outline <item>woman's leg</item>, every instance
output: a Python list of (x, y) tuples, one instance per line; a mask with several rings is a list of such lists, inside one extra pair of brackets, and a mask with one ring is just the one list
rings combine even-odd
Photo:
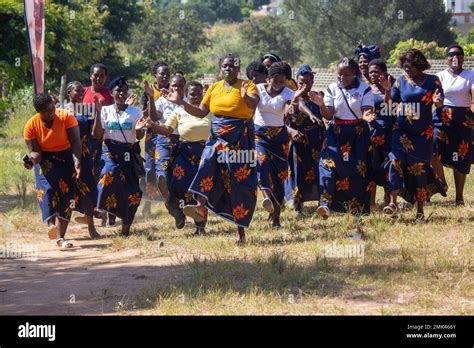
[(245, 230), (244, 228), (239, 226), (238, 229), (238, 238), (237, 243), (243, 245), (241, 244), (245, 244), (246, 241)]
[(100, 238), (100, 236), (95, 228), (93, 217), (94, 216), (88, 215), (86, 213), (85, 217), (87, 222), (89, 234), (92, 239)]
[(122, 221), (122, 226), (121, 235), (124, 237), (128, 237), (130, 234), (130, 226), (125, 225)]
[(262, 202), (262, 205), (265, 210), (270, 213), (274, 213), (275, 209), (275, 204), (273, 203), (272, 196), (269, 189), (261, 189), (262, 194), (264, 198)]
[(455, 169), (453, 170), (454, 176), (455, 185), (456, 193), (456, 203), (463, 204), (464, 200), (463, 197), (463, 193), (465, 185), (467, 175), (459, 172), (459, 171)]
[(423, 219), (424, 217), (424, 202), (422, 201), (418, 201), (417, 204), (417, 216), (416, 214), (417, 219)]
[(386, 188), (384, 188), (384, 206), (388, 205), (390, 202), (390, 191)]
[(383, 212), (387, 214), (394, 214), (398, 211), (397, 200), (399, 190), (395, 190), (390, 192), (390, 200), (388, 204), (384, 207)]
[(439, 160), (434, 157), (433, 157), (431, 161), (431, 164), (436, 174), (442, 182), (443, 186), (444, 186), (446, 191), (447, 191), (447, 184), (444, 172), (444, 169), (442, 164)]
[(275, 228), (280, 228), (281, 226), (280, 219), (281, 209), (279, 205), (276, 201), (273, 201), (274, 211), (272, 215), (272, 227)]
[(65, 238), (66, 231), (69, 223), (69, 221), (62, 219), (58, 219), (58, 230), (59, 238)]

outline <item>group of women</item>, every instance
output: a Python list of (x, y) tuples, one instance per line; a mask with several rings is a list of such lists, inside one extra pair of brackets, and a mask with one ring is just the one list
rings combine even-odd
[[(308, 64), (301, 65), (293, 81), (291, 67), (273, 53), (267, 53), (246, 68), (248, 80), (239, 79), (240, 61), (237, 55), (227, 54), (218, 61), (221, 80), (207, 88), (195, 81), (187, 83), (181, 72), (172, 74), (167, 62), (159, 61), (153, 66), (154, 84), (145, 83), (140, 108), (133, 106), (136, 96), (131, 94), (125, 77), (116, 77), (106, 89), (107, 68), (99, 63), (91, 67), (91, 87), (85, 88), (77, 80), (67, 84), (68, 103), (66, 109), (56, 109), (54, 96), (43, 93), (35, 96), (33, 102), (37, 114), (25, 124), (24, 137), (30, 153), (24, 159), (26, 168), (35, 168), (38, 202), (41, 208), (43, 221), (48, 222), (48, 235), (62, 248), (72, 247), (65, 234), (73, 209), (85, 215), (75, 219), (87, 224), (91, 238), (99, 237), (92, 217), (108, 218), (110, 226), (118, 216), (122, 223), (122, 235), (128, 236), (139, 205), (144, 197), (143, 215), (149, 214), (151, 202), (159, 200), (164, 202), (178, 229), (184, 228), (187, 216), (195, 221), (196, 234), (204, 233), (209, 211), (237, 225), (238, 243), (245, 243), (245, 229), (249, 227), (257, 204), (257, 190), (262, 191), (261, 205), (274, 229), (281, 228), (280, 213), (287, 200), (300, 215), (304, 202), (320, 201), (316, 213), (326, 220), (332, 211), (363, 214), (375, 209), (376, 186), (384, 187), (383, 213), (395, 216), (399, 213), (398, 196), (417, 206), (417, 218), (423, 219), (425, 205), (436, 192), (446, 196), (447, 187), (443, 166), (454, 169), (456, 204), (464, 204), (463, 190), (473, 157), (473, 118), (470, 110), (474, 73), (463, 69), (464, 52), (460, 45), (451, 45), (446, 52), (448, 68), (434, 76), (424, 72), (431, 67), (421, 51), (410, 49), (401, 56), (399, 62), (405, 74), (396, 79), (389, 75), (376, 46), (359, 46), (355, 51), (357, 58), (342, 57), (337, 66), (337, 82), (330, 84), (325, 92), (312, 91), (315, 75)], [(94, 112), (78, 112), (77, 104), (92, 104)], [(145, 137), (145, 165), (140, 154), (140, 140)]]

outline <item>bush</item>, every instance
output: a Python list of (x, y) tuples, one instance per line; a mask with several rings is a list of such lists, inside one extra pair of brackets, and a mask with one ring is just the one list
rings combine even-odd
[(390, 53), (390, 58), (389, 56), (388, 62), (395, 65), (398, 65), (398, 61), (400, 56), (409, 49), (414, 48), (420, 50), (425, 55), (427, 59), (443, 59), (445, 55), (445, 48), (439, 47), (437, 43), (433, 41), (428, 43), (423, 41), (413, 40), (415, 39), (410, 39), (406, 41), (400, 41)]

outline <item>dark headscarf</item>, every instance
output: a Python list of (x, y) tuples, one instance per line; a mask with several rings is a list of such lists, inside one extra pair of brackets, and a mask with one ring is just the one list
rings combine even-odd
[(302, 64), (298, 69), (296, 76), (298, 78), (300, 76), (307, 75), (305, 74), (310, 74), (314, 75), (315, 74), (312, 70), (310, 66), (311, 65), (306, 64)]
[(371, 45), (365, 46), (360, 45), (356, 48), (355, 53), (358, 59), (362, 56), (366, 57), (370, 60), (380, 58), (381, 54), (381, 51), (379, 47), (375, 45)]
[(114, 88), (119, 87), (123, 85), (127, 86), (128, 89), (127, 78), (126, 76), (118, 76), (111, 81), (108, 88), (110, 90), (108, 91), (113, 91)]

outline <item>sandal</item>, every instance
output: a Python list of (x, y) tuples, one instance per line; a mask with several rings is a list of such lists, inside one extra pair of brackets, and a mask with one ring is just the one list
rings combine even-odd
[(50, 240), (56, 240), (58, 236), (58, 230), (56, 225), (52, 225), (48, 226), (48, 236)]
[(393, 215), (391, 216), (397, 215), (398, 211), (398, 207), (393, 203), (391, 203), (389, 204), (383, 208), (383, 213), (389, 215)]
[(262, 206), (266, 211), (270, 213), (274, 213), (274, 206), (272, 200), (269, 198), (264, 198), (264, 200), (262, 202)]
[(60, 238), (56, 240), (56, 245), (62, 249), (70, 249), (74, 247), (73, 243), (70, 241), (68, 241), (63, 238)]
[(199, 206), (192, 205), (188, 205), (184, 207), (183, 210), (184, 215), (185, 215), (191, 218), (196, 222), (200, 222), (204, 221), (205, 217), (205, 213), (202, 213), (200, 208), (197, 207)]

